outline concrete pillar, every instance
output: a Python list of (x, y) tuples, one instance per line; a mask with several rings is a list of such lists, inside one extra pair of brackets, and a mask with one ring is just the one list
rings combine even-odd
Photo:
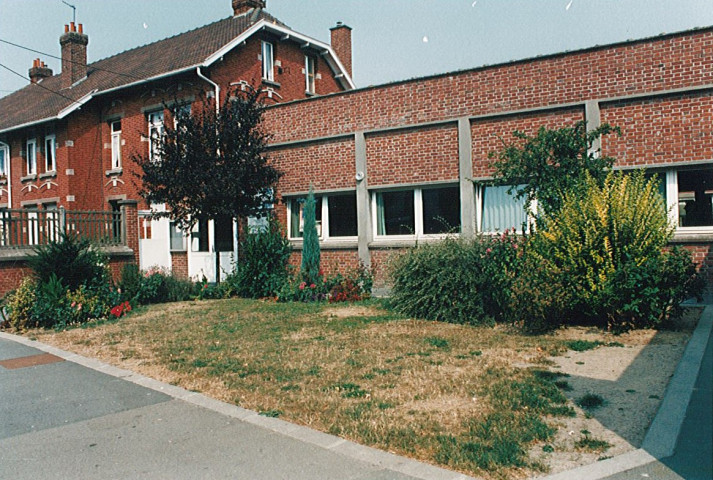
[(367, 161), (366, 144), (364, 132), (357, 132), (355, 135), (355, 158), (357, 209), (358, 237), (358, 253), (360, 261), (368, 268), (371, 266), (371, 258), (369, 248), (369, 244), (372, 238), (370, 215), (370, 202), (368, 188)]
[(471, 237), (475, 235), (476, 231), (476, 203), (474, 187), (472, 180), (473, 176), (472, 151), (472, 139), (470, 119), (466, 117), (458, 119), (458, 144), (459, 166), (459, 177), (461, 208), (461, 223), (462, 235), (466, 237)]
[[(593, 130), (601, 126), (601, 115), (599, 103), (597, 100), (590, 100), (585, 103), (585, 119), (587, 123), (587, 131)], [(601, 139), (597, 138), (593, 143), (588, 153), (593, 154), (601, 149)]]

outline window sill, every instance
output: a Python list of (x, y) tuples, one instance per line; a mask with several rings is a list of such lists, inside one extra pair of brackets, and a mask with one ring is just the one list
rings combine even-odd
[(37, 174), (29, 174), (31, 175), (24, 176), (20, 178), (20, 181), (23, 182), (32, 181), (37, 179)]
[(122, 174), (123, 170), (123, 168), (119, 167), (121, 168), (116, 168), (104, 171), (106, 176), (118, 175)]
[(677, 244), (698, 243), (703, 242), (708, 243), (713, 241), (713, 227), (702, 227), (691, 230), (677, 229), (670, 243)]
[(170, 249), (170, 253), (173, 254), (187, 254), (187, 249)]
[(272, 80), (264, 79), (263, 77), (262, 82), (262, 84), (268, 86), (275, 88), (280, 88), (281, 86), (282, 85), (278, 82)]
[(48, 171), (39, 175), (40, 180), (41, 179), (48, 178), (52, 178), (57, 176), (57, 174), (55, 170), (51, 171)]

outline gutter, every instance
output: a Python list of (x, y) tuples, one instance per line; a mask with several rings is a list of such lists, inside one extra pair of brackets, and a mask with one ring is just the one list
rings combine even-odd
[(215, 88), (215, 92), (216, 113), (219, 114), (220, 110), (220, 86), (202, 74), (200, 66), (196, 66), (196, 73), (198, 77), (204, 80)]

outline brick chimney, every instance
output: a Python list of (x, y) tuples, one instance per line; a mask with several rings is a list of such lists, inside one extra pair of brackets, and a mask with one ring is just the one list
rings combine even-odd
[(232, 0), (232, 5), (234, 12), (234, 17), (245, 13), (254, 8), (266, 8), (266, 0)]
[(29, 69), (29, 76), (32, 83), (37, 83), (43, 79), (53, 76), (53, 71), (48, 67), (46, 65), (43, 61), (41, 62), (39, 58), (38, 58), (33, 61), (33, 67)]
[(331, 43), (332, 47), (340, 61), (341, 61), (350, 77), (352, 76), (352, 49), (351, 28), (338, 21), (336, 26), (330, 29), (331, 33)]
[(88, 36), (83, 33), (83, 27), (80, 23), (77, 30), (73, 21), (69, 25), (65, 25), (65, 33), (60, 37), (61, 53), (61, 88), (68, 88), (87, 75), (87, 54)]

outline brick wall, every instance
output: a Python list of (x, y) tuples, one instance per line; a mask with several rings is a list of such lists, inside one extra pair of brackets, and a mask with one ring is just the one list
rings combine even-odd
[(307, 191), (311, 183), (315, 190), (329, 190), (353, 187), (355, 182), (354, 141), (350, 140), (335, 140), (319, 142), (282, 149), (277, 149), (270, 152), (270, 158), (274, 166), (285, 174), (279, 182), (279, 189), (284, 192)]
[(177, 277), (181, 278), (188, 279), (188, 265), (187, 252), (171, 252), (172, 273)]

